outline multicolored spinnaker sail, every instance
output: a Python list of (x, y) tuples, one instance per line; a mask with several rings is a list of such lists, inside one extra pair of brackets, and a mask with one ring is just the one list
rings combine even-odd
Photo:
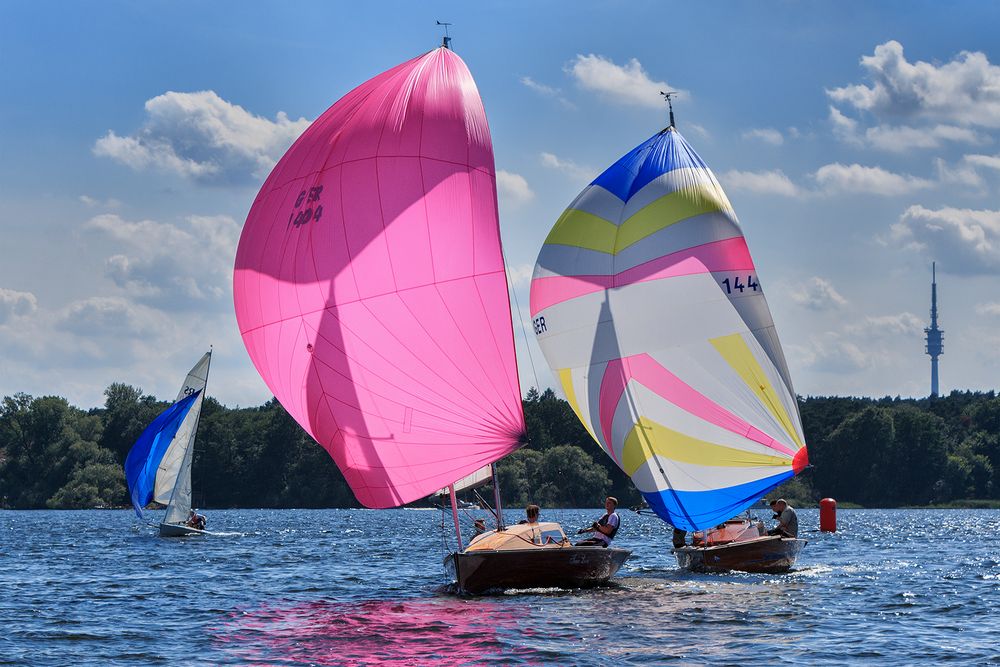
[(559, 218), (540, 252), (531, 287), (531, 312), (537, 339), (576, 414), (595, 439), (633, 481), (655, 513), (675, 527), (697, 531), (733, 517), (808, 464), (797, 403), (787, 367), (750, 253), (731, 205), (711, 170), (672, 126), (636, 147), (593, 181)]
[(524, 432), (507, 285), (500, 244), (493, 149), (484, 109), (476, 86), (464, 62), (449, 49), (440, 48), (395, 67), (356, 87), (318, 118), (284, 155), (264, 184), (249, 213), (238, 248), (234, 276), (234, 298), (239, 329), (254, 365), (281, 404), (334, 458), (360, 502), (369, 507), (392, 507), (422, 498), (518, 448)]

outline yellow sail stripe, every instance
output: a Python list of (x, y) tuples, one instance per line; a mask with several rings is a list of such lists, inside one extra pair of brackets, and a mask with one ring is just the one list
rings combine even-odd
[(610, 254), (614, 247), (616, 237), (619, 231), (617, 225), (603, 218), (587, 212), (570, 208), (562, 214), (546, 239), (545, 243), (570, 246), (599, 251)]
[(727, 446), (712, 443), (675, 431), (644, 417), (640, 417), (639, 421), (626, 437), (623, 449), (622, 460), (624, 471), (631, 476), (645, 463), (655, 455), (682, 463), (721, 467), (757, 467), (764, 466), (789, 467), (792, 461), (789, 457), (755, 453)]
[(613, 252), (616, 254), (660, 230), (686, 219), (702, 214), (725, 211), (729, 205), (724, 199), (720, 201), (718, 189), (701, 184), (696, 186), (683, 188), (655, 200), (631, 216), (622, 224), (618, 234)]
[(600, 442), (591, 428), (589, 419), (584, 416), (579, 406), (572, 380), (572, 370), (568, 368), (558, 370), (558, 375), (569, 404), (589, 434), (600, 444)]
[(614, 255), (658, 231), (688, 218), (707, 213), (729, 211), (730, 205), (719, 189), (712, 184), (699, 184), (675, 191), (658, 198), (635, 213), (618, 226), (606, 219), (588, 212), (571, 208), (564, 211), (546, 239), (545, 243), (572, 246)]
[(709, 340), (725, 360), (740, 376), (782, 426), (791, 439), (801, 448), (804, 444), (801, 440), (784, 406), (767, 376), (741, 334), (737, 333)]

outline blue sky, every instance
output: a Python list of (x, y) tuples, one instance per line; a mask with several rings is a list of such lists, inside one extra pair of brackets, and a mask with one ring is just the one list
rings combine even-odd
[[(359, 83), (440, 43), (436, 19), (452, 21), (453, 45), (475, 76), (490, 120), (497, 163), (502, 229), (510, 271), (525, 320), (530, 272), (545, 234), (577, 193), (616, 159), (665, 125), (666, 113), (657, 92), (667, 86), (683, 92), (675, 107), (678, 128), (716, 173), (739, 214), (800, 395), (927, 395), (930, 380), (922, 330), (928, 320), (930, 261), (937, 260), (945, 350), (941, 363), (941, 389), (995, 389), (1000, 372), (1000, 102), (1000, 4), (967, 2), (703, 3), (619, 2), (528, 3), (128, 2), (80, 3), (0, 2), (0, 393), (60, 394), (81, 407), (101, 405), (106, 385), (121, 380), (167, 399), (208, 344), (216, 346), (211, 393), (226, 405), (256, 405), (271, 397), (251, 366), (236, 329), (230, 283), (235, 245), (246, 213), (271, 165), (311, 120)], [(553, 383), (538, 348), (517, 329), (523, 386), (540, 385)]]

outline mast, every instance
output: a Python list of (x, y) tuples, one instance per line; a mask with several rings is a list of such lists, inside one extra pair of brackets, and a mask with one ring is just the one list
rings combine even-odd
[(937, 317), (936, 274), (936, 263), (932, 262), (931, 313), (930, 311), (931, 322), (930, 326), (924, 329), (926, 336), (926, 352), (931, 358), (931, 397), (939, 396), (938, 373), (938, 358), (943, 352), (943, 331), (938, 328)]
[(505, 526), (503, 518), (499, 482), (496, 463), (495, 462), (491, 464), (492, 481), (493, 483), (495, 509), (496, 507), (497, 530), (501, 531), (505, 529)]
[(453, 518), (456, 533), (457, 543), (457, 552), (462, 552), (463, 547), (457, 504), (456, 494), (454, 484), (450, 484), (449, 487), (449, 492)]

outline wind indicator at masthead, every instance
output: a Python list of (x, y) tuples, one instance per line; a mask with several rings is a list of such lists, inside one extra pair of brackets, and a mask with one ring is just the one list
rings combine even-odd
[(672, 98), (678, 95), (678, 91), (661, 91), (660, 94), (664, 97), (668, 104), (669, 112), (669, 128), (675, 128), (674, 114), (672, 107)]
[(445, 35), (442, 39), (442, 46), (450, 50), (451, 49), (450, 42), (451, 44), (451, 39), (448, 33), (448, 26), (453, 25), (449, 22), (436, 21), (436, 24), (440, 26), (444, 26), (445, 30)]

